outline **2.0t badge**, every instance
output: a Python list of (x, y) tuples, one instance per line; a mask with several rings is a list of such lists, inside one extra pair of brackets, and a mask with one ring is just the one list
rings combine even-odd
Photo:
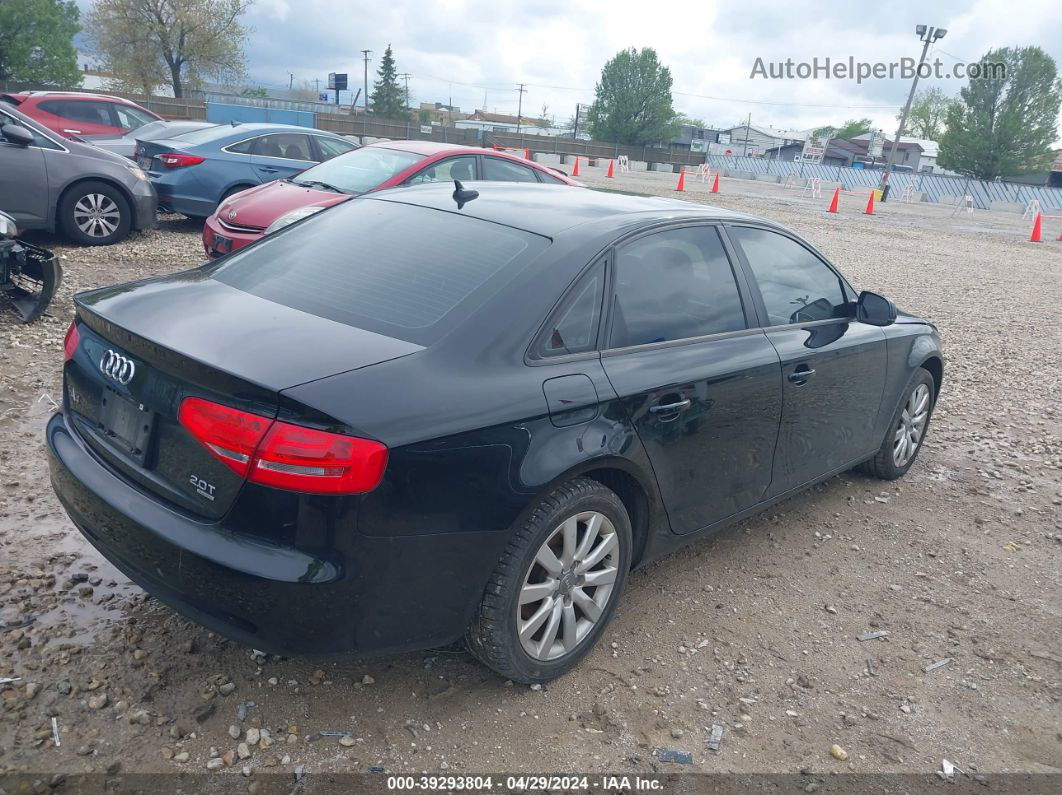
[(124, 385), (131, 381), (135, 373), (135, 365), (133, 361), (122, 355), (108, 349), (99, 362), (100, 371), (113, 380)]

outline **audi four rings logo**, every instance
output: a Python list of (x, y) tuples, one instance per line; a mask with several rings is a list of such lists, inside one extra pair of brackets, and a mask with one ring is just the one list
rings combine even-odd
[(135, 373), (135, 364), (131, 360), (124, 356), (108, 349), (99, 362), (100, 370), (107, 376), (121, 384), (128, 384), (132, 379)]

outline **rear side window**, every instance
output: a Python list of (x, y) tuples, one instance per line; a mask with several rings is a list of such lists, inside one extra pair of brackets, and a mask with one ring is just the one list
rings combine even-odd
[(452, 329), (550, 243), (547, 238), (462, 215), (394, 202), (358, 199), (338, 205), (263, 239), (260, 243), (219, 262), (212, 270), (212, 277), (228, 285), (282, 305), (339, 322), (424, 345)]
[(614, 348), (685, 339), (744, 329), (746, 325), (740, 296), (728, 257), (715, 227), (707, 226), (667, 230), (643, 237), (619, 249), (616, 255), (614, 301), (610, 345)]
[(542, 182), (550, 184), (568, 184), (563, 180), (547, 172), (541, 171), (536, 171), (537, 175)]
[(593, 350), (596, 345), (604, 281), (604, 268), (599, 263), (578, 283), (552, 318), (539, 347), (541, 356), (553, 356), (583, 352)]
[(308, 161), (312, 159), (309, 135), (284, 133), (266, 135), (256, 139), (252, 152), (255, 155), (293, 160)]
[(527, 182), (538, 182), (533, 169), (496, 157), (485, 156), (484, 161), (484, 179), (494, 181)]
[(39, 107), (46, 112), (67, 120), (106, 126), (114, 126), (109, 111), (108, 103), (79, 100), (49, 100), (39, 103)]
[(321, 161), (327, 160), (355, 149), (356, 147), (353, 143), (337, 139), (320, 136), (315, 136), (315, 140), (321, 156)]
[(792, 239), (771, 231), (747, 227), (730, 227), (730, 233), (744, 253), (753, 272), (772, 326), (848, 317), (847, 301), (838, 275), (811, 251)]

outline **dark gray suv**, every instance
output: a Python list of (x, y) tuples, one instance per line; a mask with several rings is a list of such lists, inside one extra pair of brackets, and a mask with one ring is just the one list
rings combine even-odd
[(12, 216), (21, 229), (44, 229), (51, 232), (61, 229), (73, 241), (86, 245), (109, 245), (126, 237), (130, 230), (152, 228), (155, 222), (157, 198), (153, 187), (142, 170), (127, 159), (83, 142), (61, 138), (6, 104), (0, 103), (0, 209)]

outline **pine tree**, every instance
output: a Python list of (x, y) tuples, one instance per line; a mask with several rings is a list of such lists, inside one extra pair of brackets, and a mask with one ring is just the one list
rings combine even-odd
[(373, 113), (383, 117), (392, 118), (400, 118), (406, 115), (406, 110), (404, 104), (404, 92), (399, 86), (396, 66), (390, 43), (384, 53), (378, 73), (378, 80), (374, 82), (371, 109)]

